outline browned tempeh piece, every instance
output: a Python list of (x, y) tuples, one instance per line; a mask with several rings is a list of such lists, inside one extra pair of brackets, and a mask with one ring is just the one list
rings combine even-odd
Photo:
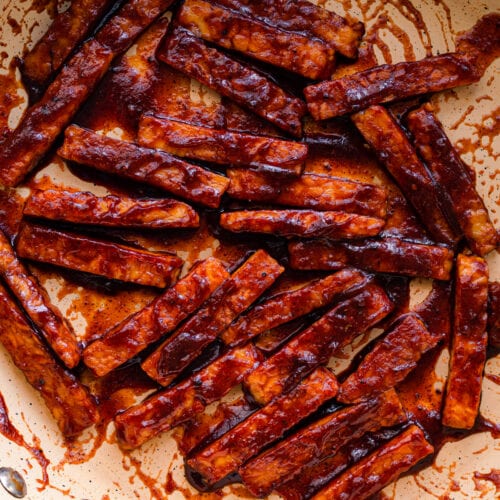
[(64, 67), (48, 88), (39, 102), (29, 108), (15, 130), (7, 137), (0, 150), (0, 185), (9, 186), (16, 186), (48, 151), (56, 139), (97, 85), (116, 55), (126, 50), (140, 33), (145, 29), (165, 10), (170, 6), (173, 0), (130, 0), (104, 25), (94, 38), (86, 42)]
[(245, 66), (216, 49), (207, 46), (202, 40), (198, 39), (185, 29), (178, 27), (173, 30), (159, 49), (158, 58), (166, 63), (254, 112), (261, 117), (295, 136), (301, 136), (302, 132), (301, 118), (305, 115), (306, 109), (304, 102), (287, 93), (273, 82), (249, 67)]
[(162, 152), (140, 147), (135, 144), (118, 140), (72, 125), (66, 129), (64, 143), (58, 151), (59, 155), (68, 160), (91, 166), (101, 171), (140, 181), (165, 190), (185, 199), (214, 208), (219, 206), (221, 199), (229, 184), (229, 180), (225, 177), (184, 161)]
[[(55, 306), (51, 303), (47, 293), (40, 286), (35, 279), (18, 259), (9, 241), (0, 229), (0, 275), (16, 297), (27, 314), (42, 334), (57, 355), (69, 369), (76, 366), (80, 360), (81, 350), (70, 325)], [(39, 253), (45, 249), (34, 246), (31, 251)]]
[(282, 348), (263, 363), (253, 372), (247, 376), (244, 383), (256, 401), (262, 404), (266, 404), (279, 394), (285, 393), (319, 365), (326, 364), (331, 356), (340, 348), (348, 344), (357, 336), (373, 326), (390, 313), (393, 306), (383, 289), (373, 283), (369, 283), (357, 294), (341, 302), (309, 327), (298, 334)]
[(305, 173), (297, 179), (278, 179), (265, 173), (246, 170), (239, 168), (226, 170), (230, 180), (228, 195), (237, 199), (262, 202), (269, 202), (277, 204), (321, 210), (338, 210), (376, 217), (385, 218), (387, 211), (387, 193), (385, 189), (373, 185), (356, 182), (350, 180)]
[(91, 238), (83, 235), (57, 230), (34, 224), (23, 224), (20, 230), (16, 247), (18, 254), (22, 257), (71, 269), (102, 276), (112, 279), (130, 282), (148, 286), (163, 287), (169, 286), (176, 278), (183, 261), (175, 255), (162, 252), (155, 252), (126, 246), (112, 242)]
[(420, 217), (421, 221), (435, 241), (448, 244), (456, 243), (460, 236), (447, 220), (441, 206), (442, 199), (435, 182), (424, 165), (417, 156), (415, 151), (405, 134), (388, 111), (383, 106), (374, 106), (352, 116), (353, 121), (397, 183)]
[(364, 32), (364, 27), (361, 22), (349, 23), (346, 19), (307, 0), (216, 0), (220, 4), (232, 8), (257, 19), (285, 30), (298, 32), (311, 37), (316, 37), (327, 43), (344, 56), (356, 59), (359, 45)]
[(104, 337), (95, 341), (86, 348), (83, 353), (83, 359), (86, 365), (98, 376), (103, 376), (137, 354), (149, 345), (171, 331), (184, 319), (198, 308), (209, 296), (229, 275), (224, 266), (220, 261), (214, 258), (209, 258), (193, 267), (187, 275), (141, 310), (126, 318), (119, 324), (107, 332)]
[(336, 270), (348, 266), (354, 266), (376, 272), (401, 274), (413, 277), (424, 277), (442, 280), (449, 280), (453, 262), (453, 251), (445, 247), (413, 243), (395, 238), (382, 238), (380, 239), (368, 239), (361, 242), (300, 241), (292, 242), (289, 245), (290, 260), (292, 268), (304, 270)]
[(109, 195), (102, 197), (97, 196), (89, 192), (75, 192), (52, 189), (47, 190), (37, 190), (29, 197), (24, 208), (24, 214), (47, 219), (84, 224), (94, 224), (103, 226), (122, 227), (155, 228), (191, 228), (199, 226), (199, 218), (196, 212), (187, 204), (171, 199), (136, 199), (123, 196)]
[(464, 429), (472, 428), (479, 410), (483, 373), (486, 359), (487, 339), (488, 269), (487, 263), (480, 257), (459, 254), (457, 258), (452, 348), (451, 352), (449, 372), (442, 420), (444, 425), (455, 428)]
[(66, 436), (73, 436), (97, 422), (99, 418), (97, 407), (93, 399), (86, 390), (71, 373), (60, 366), (49, 351), (38, 338), (19, 309), (0, 283), (0, 342), (5, 348), (11, 357), (14, 363), (23, 373), (30, 384), (40, 393), (62, 433)]
[(296, 290), (283, 292), (271, 297), (265, 301), (258, 304), (246, 314), (242, 316), (221, 335), (222, 340), (229, 345), (238, 345), (245, 342), (259, 334), (307, 314), (316, 309), (323, 307), (336, 300), (347, 292), (351, 292), (367, 283), (367, 276), (355, 269), (345, 269), (322, 279), (316, 280)]
[(309, 111), (315, 120), (322, 120), (362, 110), (372, 105), (402, 99), (416, 95), (440, 91), (458, 86), (465, 85), (478, 81), (482, 75), (474, 60), (459, 53), (448, 53), (416, 61), (403, 62), (378, 66), (334, 80), (328, 80), (305, 88), (304, 92)]
[(414, 424), (407, 429), (353, 466), (311, 498), (315, 500), (329, 500), (333, 499), (352, 500), (364, 500), (371, 497), (384, 487), (394, 481), (402, 474), (426, 457), (434, 452), (434, 448), (426, 439), (422, 430)]
[(309, 37), (296, 32), (285, 31), (281, 29), (264, 23), (252, 17), (244, 15), (236, 11), (225, 8), (204, 0), (186, 0), (178, 14), (178, 22), (183, 26), (205, 40), (212, 42), (224, 48), (240, 52), (248, 56), (299, 74), (307, 78), (316, 80), (330, 77), (333, 71), (335, 50), (330, 46), (317, 38)]
[(270, 171), (276, 174), (280, 173), (293, 176), (300, 175), (303, 170), (308, 151), (307, 145), (292, 141), (287, 141), (270, 137), (260, 136), (190, 124), (166, 118), (159, 118), (149, 115), (145, 115), (140, 118), (138, 134), (139, 143), (147, 147), (160, 149), (175, 155), (225, 165), (251, 166)]
[(360, 437), (368, 432), (372, 432), (384, 427), (391, 427), (407, 420), (406, 415), (396, 394), (393, 390), (378, 396), (371, 400), (336, 411), (310, 424), (250, 461), (241, 468), (239, 472), (246, 487), (255, 495), (262, 497), (269, 494), (278, 485), (299, 475), (303, 468), (336, 453), (339, 449), (350, 441)]
[(324, 368), (319, 368), (289, 393), (278, 398), (252, 415), (188, 460), (188, 465), (201, 475), (204, 481), (209, 484), (213, 484), (239, 468), (243, 463), (256, 454), (264, 447), (280, 438), (284, 432), (316, 410), (319, 406), (335, 396), (338, 387), (335, 376), (328, 370)]
[(380, 232), (386, 222), (382, 219), (338, 211), (290, 210), (247, 210), (222, 213), (219, 222), (224, 229), (234, 232), (242, 232), (265, 233), (288, 237), (295, 236), (306, 238), (326, 237), (332, 239), (351, 239), (375, 236)]
[(484, 255), (494, 249), (497, 244), (497, 232), (491, 221), (483, 201), (476, 190), (468, 168), (463, 162), (444, 131), (430, 104), (427, 104), (410, 113), (407, 118), (407, 125), (415, 140), (416, 147), (439, 185), (444, 196), (441, 198), (449, 212), (454, 215), (472, 250), (480, 255)]
[(337, 400), (344, 403), (350, 403), (371, 397), (376, 394), (394, 387), (406, 377), (415, 367), (423, 354), (437, 345), (443, 336), (435, 336), (429, 332), (421, 319), (415, 314), (408, 314), (382, 339), (378, 341), (370, 352), (366, 356), (355, 371), (342, 383)]
[(260, 359), (260, 355), (254, 346), (250, 345), (232, 349), (184, 381), (170, 389), (163, 390), (157, 393), (115, 417), (118, 438), (121, 446), (128, 449), (135, 448), (162, 432), (166, 431), (200, 413), (209, 404), (223, 397), (232, 387), (240, 382), (244, 375), (256, 367)]
[(163, 385), (167, 385), (198, 356), (202, 349), (219, 336), (231, 323), (235, 318), (245, 310), (270, 286), (283, 271), (281, 266), (263, 250), (258, 250), (227, 279), (216, 290), (200, 310), (154, 351), (141, 365), (145, 372), (151, 377)]
[(489, 284), (488, 316), (488, 332), (489, 344), (494, 347), (500, 347), (500, 282), (493, 282)]
[(89, 33), (111, 4), (113, 0), (73, 0), (68, 9), (61, 13), (58, 13), (46, 32), (33, 48), (23, 59), (23, 64), (22, 68), (23, 78), (27, 80), (30, 86), (35, 86), (38, 91), (43, 90), (61, 67), (68, 56)]

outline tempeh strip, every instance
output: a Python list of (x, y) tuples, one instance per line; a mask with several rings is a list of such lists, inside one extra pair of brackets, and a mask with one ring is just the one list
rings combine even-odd
[(193, 32), (197, 36), (214, 43), (226, 49), (237, 51), (256, 59), (301, 75), (307, 78), (315, 80), (329, 78), (333, 72), (334, 62), (334, 49), (317, 38), (312, 38), (296, 32), (285, 31), (257, 20), (253, 17), (248, 17), (240, 13), (203, 0), (186, 0), (178, 13), (178, 23)]
[(493, 282), (489, 284), (488, 316), (488, 332), (489, 344), (494, 347), (500, 347), (500, 282)]
[(369, 398), (376, 394), (394, 387), (406, 377), (415, 367), (423, 354), (437, 345), (443, 336), (435, 336), (429, 332), (421, 319), (415, 314), (410, 314), (405, 317), (382, 339), (377, 341), (373, 348), (362, 361), (356, 370), (342, 384), (337, 398), (340, 402), (349, 403)]
[[(26, 313), (43, 335), (56, 354), (68, 368), (74, 368), (80, 361), (81, 350), (70, 325), (55, 306), (51, 303), (48, 295), (19, 260), (9, 241), (0, 229), (0, 275), (18, 300)], [(32, 251), (38, 253), (43, 252), (43, 247), (33, 246)]]
[(256, 367), (261, 357), (255, 347), (249, 345), (231, 350), (207, 366), (184, 381), (170, 389), (163, 390), (157, 393), (115, 417), (118, 438), (121, 446), (128, 449), (135, 448), (162, 432), (166, 431), (200, 413), (209, 404), (223, 397), (231, 388), (239, 383), (245, 374)]
[(332, 239), (351, 239), (375, 236), (381, 231), (386, 221), (382, 219), (338, 211), (290, 210), (248, 210), (221, 213), (219, 224), (225, 229), (234, 232), (241, 232), (264, 233), (287, 237), (296, 236), (306, 238), (326, 237)]
[(381, 162), (385, 166), (414, 208), (419, 216), (421, 221), (435, 241), (448, 244), (456, 243), (460, 236), (455, 229), (451, 227), (442, 210), (442, 199), (435, 182), (424, 165), (417, 156), (415, 151), (405, 134), (388, 111), (380, 106), (374, 106), (352, 116), (353, 122), (373, 149)]
[(409, 242), (395, 238), (383, 238), (379, 239), (368, 239), (361, 242), (300, 241), (289, 243), (289, 250), (292, 268), (304, 270), (337, 270), (347, 266), (354, 266), (376, 272), (391, 273), (416, 277), (423, 277), (441, 280), (449, 280), (453, 262), (453, 251), (445, 247), (421, 244)]
[(49, 351), (39, 339), (7, 292), (0, 283), (0, 342), (5, 348), (11, 357), (14, 363), (23, 373), (28, 381), (40, 394), (55, 420), (62, 433), (68, 437), (77, 435), (83, 430), (97, 422), (99, 418), (97, 407), (93, 399), (86, 390), (71, 373), (60, 366)]
[(23, 211), (25, 215), (54, 220), (85, 224), (93, 224), (102, 226), (144, 228), (193, 228), (199, 226), (199, 218), (196, 212), (187, 204), (171, 199), (135, 199), (124, 196), (108, 195), (100, 197), (88, 192), (74, 192), (54, 189), (36, 191), (28, 198)]
[(158, 340), (164, 335), (172, 331), (178, 324), (199, 307), (209, 296), (229, 275), (220, 261), (214, 258), (209, 258), (193, 267), (187, 275), (141, 310), (127, 317), (119, 324), (107, 332), (102, 338), (95, 341), (86, 348), (83, 353), (83, 359), (86, 365), (98, 376), (105, 375), (140, 352), (150, 344)]
[(138, 134), (139, 143), (146, 147), (160, 149), (177, 156), (210, 162), (223, 165), (251, 166), (286, 175), (297, 176), (301, 174), (308, 151), (307, 145), (301, 143), (225, 130), (189, 124), (170, 119), (146, 115), (140, 118)]
[(221, 199), (229, 184), (229, 180), (225, 177), (184, 161), (162, 152), (140, 147), (135, 144), (115, 139), (72, 125), (66, 129), (64, 143), (58, 151), (59, 155), (68, 160), (93, 167), (101, 171), (146, 183), (167, 191), (182, 198), (207, 206), (214, 208), (219, 206)]
[(0, 185), (13, 186), (19, 184), (28, 173), (47, 152), (63, 129), (69, 122), (106, 72), (114, 57), (128, 48), (139, 34), (145, 29), (165, 10), (170, 6), (173, 0), (129, 0), (103, 27), (94, 38), (86, 42), (61, 71), (48, 88), (39, 102), (29, 108), (16, 128), (7, 138), (0, 150)]
[(267, 202), (284, 205), (321, 210), (338, 210), (376, 217), (385, 218), (387, 211), (387, 191), (380, 187), (343, 179), (314, 174), (305, 173), (297, 179), (278, 179), (265, 173), (246, 170), (239, 168), (233, 168), (226, 170), (230, 180), (228, 195), (233, 198), (250, 201)]
[(484, 203), (476, 190), (474, 181), (471, 177), (469, 169), (463, 162), (444, 131), (430, 104), (426, 104), (417, 110), (410, 112), (407, 118), (407, 125), (415, 140), (415, 145), (442, 191), (442, 200), (447, 203), (447, 208), (456, 218), (473, 252), (484, 255), (496, 247), (498, 238), (496, 230), (491, 221)]
[(384, 427), (390, 427), (405, 422), (407, 418), (395, 391), (389, 391), (368, 401), (336, 411), (310, 424), (250, 461), (241, 468), (239, 472), (246, 487), (255, 495), (261, 497), (270, 494), (276, 486), (299, 475), (302, 469), (336, 453), (343, 446), (355, 439)]
[(188, 460), (188, 465), (201, 475), (204, 481), (209, 484), (215, 483), (237, 469), (245, 462), (267, 445), (277, 440), (289, 429), (313, 412), (324, 403), (335, 396), (338, 387), (335, 376), (328, 370), (324, 368), (319, 368), (289, 393), (277, 398), (271, 403), (259, 410)]
[(207, 46), (202, 40), (198, 39), (185, 29), (178, 27), (173, 30), (159, 49), (158, 58), (179, 71), (184, 73), (232, 100), (295, 136), (300, 136), (302, 132), (301, 118), (306, 114), (306, 107), (303, 101), (289, 94), (263, 75), (231, 58), (219, 50)]
[(20, 230), (16, 247), (18, 253), (21, 257), (58, 266), (106, 277), (112, 279), (163, 288), (170, 285), (176, 279), (183, 261), (175, 255), (162, 252), (156, 252), (140, 249), (64, 231), (57, 230), (34, 224), (23, 224)]
[(474, 60), (459, 53), (448, 53), (415, 61), (403, 62), (378, 66), (334, 80), (328, 80), (305, 88), (304, 92), (309, 111), (315, 120), (322, 120), (359, 111), (373, 105), (398, 100), (417, 95), (444, 90), (478, 81), (482, 75)]
[(296, 290), (283, 292), (271, 297), (265, 301), (258, 304), (246, 314), (242, 316), (221, 335), (222, 340), (229, 345), (239, 345), (266, 331), (305, 315), (316, 309), (326, 306), (344, 295), (358, 288), (367, 283), (367, 276), (354, 269), (345, 269), (322, 279), (316, 280)]
[(479, 410), (483, 374), (486, 358), (487, 336), (488, 268), (486, 261), (479, 257), (459, 254), (457, 258), (453, 331), (452, 345), (449, 372), (442, 421), (445, 426), (461, 429), (469, 429), (473, 427)]
[(384, 487), (394, 481), (402, 474), (426, 457), (434, 452), (434, 448), (426, 439), (422, 430), (414, 424), (410, 427), (353, 466), (311, 498), (315, 500), (329, 500), (333, 499), (352, 500), (364, 500), (371, 497)]
[(393, 306), (383, 289), (371, 282), (358, 293), (335, 306), (327, 313), (309, 327), (298, 334), (282, 348), (264, 362), (253, 372), (248, 375), (245, 380), (245, 385), (256, 401), (261, 404), (266, 404), (278, 395), (287, 392), (316, 367), (326, 364), (331, 356), (340, 348), (348, 344), (357, 336), (373, 326), (390, 313)]
[(144, 370), (149, 376), (163, 385), (167, 385), (198, 356), (202, 349), (215, 339), (272, 284), (283, 271), (281, 266), (263, 250), (258, 250), (218, 287), (201, 309), (153, 352), (141, 365)]

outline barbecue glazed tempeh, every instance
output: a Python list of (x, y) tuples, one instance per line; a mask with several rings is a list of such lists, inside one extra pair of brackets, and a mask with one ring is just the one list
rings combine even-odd
[(357, 336), (373, 326), (390, 313), (393, 306), (383, 289), (371, 282), (355, 295), (338, 304), (308, 328), (298, 334), (282, 348), (263, 363), (253, 372), (248, 375), (245, 380), (245, 385), (256, 401), (261, 404), (266, 404), (278, 395), (287, 392), (309, 373), (318, 366), (327, 363), (332, 355), (340, 348), (348, 344)]
[(248, 210), (221, 213), (219, 224), (225, 229), (234, 232), (242, 232), (265, 233), (287, 237), (296, 236), (306, 238), (326, 237), (332, 239), (351, 239), (375, 236), (381, 231), (386, 221), (382, 219), (338, 211), (290, 210)]
[(310, 424), (250, 461), (241, 468), (239, 472), (246, 487), (255, 495), (261, 497), (269, 494), (278, 485), (299, 475), (302, 469), (336, 453), (345, 444), (370, 432), (376, 431), (382, 427), (391, 427), (406, 421), (406, 416), (395, 391), (389, 391), (384, 394), (378, 396), (370, 401), (360, 403), (334, 412)]
[(371, 497), (385, 486), (394, 481), (402, 474), (426, 457), (434, 452), (434, 448), (426, 439), (422, 430), (414, 424), (353, 466), (311, 498), (315, 500), (364, 500)]
[(289, 393), (277, 398), (269, 404), (259, 410), (188, 460), (188, 465), (201, 475), (204, 481), (209, 484), (215, 483), (237, 469), (250, 458), (259, 452), (262, 448), (278, 439), (289, 429), (313, 412), (324, 403), (335, 396), (338, 387), (335, 376), (328, 370), (324, 368), (319, 368)]
[(60, 366), (49, 351), (39, 339), (19, 309), (0, 283), (0, 342), (5, 348), (11, 357), (14, 363), (23, 373), (28, 381), (41, 395), (63, 434), (68, 437), (76, 435), (86, 428), (97, 422), (99, 418), (97, 407), (93, 399), (86, 390), (71, 373)]
[(347, 404), (371, 397), (376, 394), (394, 387), (406, 377), (415, 367), (423, 354), (437, 345), (443, 336), (435, 336), (430, 333), (420, 318), (415, 314), (410, 314), (405, 317), (382, 339), (378, 341), (373, 348), (366, 356), (356, 370), (342, 383), (337, 400)]
[(177, 21), (184, 27), (205, 40), (216, 44), (226, 49), (233, 50), (275, 66), (280, 67), (314, 80), (329, 78), (333, 72), (334, 62), (334, 49), (317, 38), (312, 38), (296, 32), (284, 31), (237, 12), (203, 0), (186, 0), (179, 11)]
[(264, 250), (258, 250), (218, 287), (201, 309), (155, 350), (141, 365), (144, 371), (152, 378), (163, 385), (167, 385), (200, 354), (201, 350), (220, 335), (231, 323), (234, 319), (251, 305), (265, 290), (271, 286), (284, 269), (271, 257)]
[(392, 273), (414, 277), (423, 277), (441, 280), (449, 280), (453, 262), (453, 252), (445, 247), (421, 244), (409, 242), (395, 238), (382, 238), (380, 239), (368, 239), (360, 242), (300, 241), (290, 242), (289, 249), (291, 267), (295, 269), (308, 270), (336, 270), (348, 266), (354, 266), (372, 271), (386, 273)]
[(83, 355), (84, 362), (98, 376), (103, 376), (137, 354), (153, 342), (157, 341), (164, 335), (172, 331), (178, 324), (199, 307), (209, 296), (229, 275), (221, 262), (214, 258), (209, 258), (193, 267), (187, 275), (141, 310), (124, 319), (121, 323), (110, 330), (101, 338), (92, 343), (84, 350)]
[(500, 347), (500, 282), (493, 282), (489, 284), (488, 313), (488, 332), (489, 344), (494, 347)]
[[(81, 350), (70, 325), (55, 306), (51, 304), (48, 294), (40, 286), (35, 279), (18, 259), (5, 234), (0, 230), (0, 275), (16, 297), (27, 314), (39, 330), (57, 355), (68, 368), (74, 368), (80, 360)], [(31, 251), (39, 253), (45, 249), (33, 246)]]
[(257, 349), (250, 344), (229, 351), (195, 374), (172, 388), (161, 391), (115, 417), (115, 422), (119, 441), (122, 447), (129, 449), (137, 447), (158, 434), (166, 431), (200, 413), (209, 404), (223, 397), (233, 386), (238, 384), (246, 373), (255, 368), (260, 359)]
[(443, 212), (440, 204), (442, 199), (435, 182), (424, 165), (417, 156), (415, 151), (405, 134), (388, 111), (383, 106), (374, 106), (352, 116), (353, 122), (373, 149), (379, 159), (385, 166), (420, 217), (421, 221), (435, 241), (448, 244), (456, 243), (460, 236), (449, 224)]
[(482, 76), (473, 59), (458, 53), (448, 53), (416, 61), (404, 62), (378, 66), (334, 80), (328, 80), (305, 88), (304, 92), (309, 111), (315, 120), (322, 120), (359, 111), (373, 105), (398, 100), (417, 95), (444, 90), (478, 81)]
[(187, 204), (171, 199), (136, 199), (123, 196), (109, 195), (102, 197), (97, 196), (89, 192), (76, 192), (51, 189), (35, 191), (28, 199), (24, 208), (25, 215), (54, 220), (71, 222), (79, 224), (93, 224), (102, 226), (144, 228), (193, 228), (199, 226), (199, 218), (196, 212)]
[(214, 208), (219, 206), (221, 199), (229, 184), (229, 180), (226, 178), (162, 152), (140, 147), (135, 144), (110, 138), (86, 129), (71, 125), (66, 129), (64, 143), (58, 151), (59, 155), (68, 160), (93, 167), (101, 171), (146, 183), (172, 193), (180, 197), (206, 206)]
[(469, 429), (473, 427), (479, 408), (483, 373), (486, 359), (487, 339), (488, 269), (487, 263), (480, 257), (459, 254), (457, 258), (456, 273), (453, 333), (449, 372), (443, 415), (443, 425), (460, 429)]
[(232, 168), (227, 170), (230, 181), (228, 195), (233, 198), (250, 201), (265, 202), (321, 210), (340, 210), (374, 217), (385, 218), (387, 213), (387, 193), (385, 189), (372, 185), (326, 176), (306, 173), (296, 179), (278, 179), (265, 173), (246, 170), (239, 168)]
[(237, 319), (221, 336), (222, 340), (229, 345), (239, 345), (266, 331), (305, 315), (316, 309), (326, 306), (339, 298), (344, 294), (352, 291), (367, 283), (367, 278), (364, 274), (354, 269), (345, 269), (322, 279), (316, 280), (296, 290), (283, 292), (271, 297), (265, 301), (258, 304), (246, 314)]
[(179, 71), (184, 73), (232, 100), (293, 135), (298, 136), (302, 135), (302, 127), (301, 118), (306, 114), (306, 107), (304, 102), (287, 93), (269, 79), (249, 67), (245, 66), (216, 49), (209, 47), (201, 40), (196, 38), (185, 29), (176, 27), (167, 38), (164, 45), (159, 47), (158, 58)]
[(126, 246), (112, 242), (91, 238), (83, 235), (57, 230), (34, 224), (23, 224), (20, 231), (16, 247), (18, 253), (21, 257), (122, 281), (163, 288), (170, 285), (176, 278), (183, 261), (175, 255), (162, 252), (155, 252)]
[(217, 0), (218, 4), (240, 11), (245, 14), (258, 19), (268, 24), (276, 26), (282, 29), (301, 33), (312, 38), (319, 38), (343, 55), (350, 58), (356, 58), (359, 44), (364, 33), (364, 25), (360, 22), (350, 24), (346, 19), (307, 0)]
[(251, 166), (270, 171), (276, 174), (280, 173), (286, 175), (297, 176), (301, 174), (303, 170), (308, 151), (307, 145), (296, 142), (283, 140), (270, 137), (259, 136), (202, 126), (193, 125), (174, 120), (146, 115), (140, 118), (138, 136), (139, 143), (146, 147), (160, 149), (177, 156), (190, 158), (225, 165)]
[(94, 38), (86, 42), (64, 67), (46, 91), (40, 101), (28, 109), (16, 129), (10, 134), (0, 150), (0, 185), (9, 186), (16, 186), (47, 152), (63, 129), (69, 122), (106, 72), (114, 57), (128, 48), (137, 36), (153, 22), (155, 18), (170, 6), (173, 0), (130, 0), (107, 22)]
[(426, 104), (417, 110), (410, 112), (407, 118), (407, 125), (415, 140), (415, 145), (442, 191), (442, 201), (446, 202), (448, 211), (453, 214), (465, 236), (471, 249), (480, 255), (484, 255), (494, 249), (497, 244), (497, 233), (490, 219), (483, 201), (476, 190), (474, 181), (471, 177), (469, 169), (463, 162), (444, 131), (441, 124), (436, 117), (430, 104)]

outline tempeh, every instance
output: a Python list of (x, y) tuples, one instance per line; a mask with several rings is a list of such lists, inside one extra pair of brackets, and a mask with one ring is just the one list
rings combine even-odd
[[(81, 350), (70, 325), (55, 306), (51, 303), (48, 295), (19, 260), (9, 241), (0, 229), (0, 275), (16, 297), (27, 314), (42, 334), (57, 355), (69, 369), (75, 367), (80, 361)], [(33, 246), (32, 251), (36, 253), (43, 252), (44, 248)]]
[(331, 356), (340, 348), (348, 344), (357, 336), (373, 326), (390, 313), (393, 306), (383, 289), (371, 282), (355, 295), (341, 302), (309, 327), (298, 334), (281, 349), (271, 356), (254, 371), (247, 376), (244, 383), (255, 400), (261, 404), (267, 403), (280, 394), (285, 393), (295, 386), (298, 382), (319, 365), (326, 364)]
[(322, 120), (359, 111), (373, 105), (398, 100), (417, 95), (444, 90), (478, 81), (482, 75), (473, 58), (469, 58), (459, 53), (447, 53), (415, 61), (403, 62), (378, 66), (334, 80), (327, 80), (305, 88), (304, 92), (309, 111), (315, 120)]
[(199, 218), (196, 212), (187, 204), (171, 199), (135, 199), (124, 196), (108, 195), (100, 197), (88, 192), (74, 192), (55, 189), (34, 191), (26, 202), (23, 213), (27, 215), (46, 219), (70, 222), (81, 224), (93, 224), (102, 226), (144, 228), (193, 228), (199, 226)]
[(336, 270), (348, 266), (354, 266), (371, 271), (404, 275), (412, 277), (423, 277), (441, 280), (449, 280), (453, 262), (453, 251), (445, 247), (422, 244), (409, 242), (395, 238), (383, 238), (379, 239), (368, 239), (361, 242), (302, 241), (296, 241), (289, 244), (290, 261), (292, 268), (304, 270)]
[(354, 269), (345, 269), (324, 278), (312, 282), (296, 290), (283, 292), (271, 297), (265, 301), (258, 304), (246, 314), (237, 319), (221, 336), (222, 340), (229, 345), (239, 345), (266, 331), (305, 315), (316, 309), (326, 306), (341, 297), (346, 293), (351, 292), (365, 284), (368, 277)]
[(489, 284), (488, 316), (488, 332), (489, 344), (494, 347), (500, 347), (500, 282), (493, 282)]
[(336, 478), (318, 493), (311, 498), (315, 500), (329, 500), (333, 499), (346, 500), (364, 500), (371, 497), (385, 486), (394, 481), (402, 474), (426, 457), (434, 452), (434, 448), (426, 439), (422, 430), (414, 424), (410, 427), (350, 468), (340, 476)]
[(484, 255), (494, 249), (498, 242), (497, 232), (491, 221), (484, 203), (476, 190), (474, 181), (471, 177), (469, 169), (463, 162), (444, 131), (441, 124), (436, 117), (430, 104), (426, 104), (417, 110), (410, 112), (407, 118), (407, 125), (415, 140), (415, 145), (442, 191), (442, 200), (447, 203), (448, 211), (455, 216), (473, 252)]
[(226, 170), (230, 180), (228, 195), (233, 198), (250, 201), (267, 202), (284, 205), (321, 210), (338, 210), (376, 217), (385, 218), (387, 211), (387, 191), (380, 187), (344, 179), (314, 174), (305, 173), (297, 179), (278, 179), (265, 173), (246, 170), (239, 168), (233, 168)]
[(208, 87), (233, 100), (240, 105), (249, 109), (270, 122), (295, 136), (300, 136), (302, 132), (301, 118), (306, 114), (306, 107), (303, 101), (287, 93), (277, 85), (263, 75), (231, 58), (217, 49), (209, 47), (202, 41), (183, 28), (178, 27), (173, 30), (159, 49), (158, 58), (179, 71), (199, 81)]
[(146, 115), (140, 118), (138, 136), (139, 143), (146, 147), (160, 149), (177, 156), (210, 162), (223, 165), (250, 166), (269, 171), (286, 175), (297, 176), (301, 174), (303, 170), (308, 151), (307, 145), (301, 143), (273, 138), (190, 124), (166, 118), (158, 118), (150, 115)]
[(289, 429), (313, 412), (324, 403), (335, 396), (337, 389), (336, 379), (330, 371), (324, 368), (319, 368), (289, 393), (279, 397), (266, 406), (259, 410), (188, 460), (188, 465), (201, 475), (204, 481), (209, 484), (215, 483), (236, 470), (245, 462), (267, 445), (277, 440)]
[(149, 376), (163, 385), (167, 385), (200, 354), (201, 350), (220, 335), (231, 323), (234, 319), (251, 305), (266, 289), (270, 287), (279, 275), (283, 272), (283, 268), (263, 250), (258, 250), (227, 279), (216, 290), (200, 310), (163, 343), (142, 363), (142, 367)]
[(135, 144), (107, 137), (86, 129), (71, 125), (66, 129), (64, 143), (58, 151), (59, 155), (68, 160), (93, 167), (101, 171), (146, 183), (172, 193), (182, 198), (214, 208), (219, 206), (221, 199), (229, 184), (229, 180), (225, 177), (188, 163), (167, 153), (141, 147)]
[(55, 420), (62, 433), (68, 437), (77, 435), (86, 428), (97, 422), (99, 418), (97, 406), (85, 387), (68, 371), (61, 367), (39, 339), (21, 312), (7, 292), (0, 283), (0, 342), (5, 348), (11, 357), (14, 363), (23, 373), (28, 381), (40, 394)]
[(178, 23), (188, 29), (201, 38), (227, 49), (236, 51), (269, 64), (280, 67), (310, 79), (317, 80), (330, 77), (333, 71), (334, 63), (334, 49), (317, 38), (312, 38), (296, 32), (285, 31), (262, 22), (253, 17), (246, 16), (237, 11), (228, 9), (204, 0), (186, 0), (179, 11), (178, 16)]
[(487, 338), (488, 268), (486, 261), (479, 257), (461, 254), (457, 256), (454, 313), (452, 345), (449, 372), (442, 421), (445, 426), (461, 429), (468, 429), (472, 428), (479, 410), (483, 373), (486, 360)]
[(422, 321), (416, 314), (408, 314), (382, 339), (376, 342), (375, 346), (365, 357), (357, 368), (341, 385), (337, 399), (344, 403), (350, 403), (371, 397), (375, 394), (382, 392), (394, 387), (406, 377), (415, 367), (423, 354), (437, 345), (442, 338), (431, 334)]
[(115, 417), (118, 438), (121, 446), (128, 449), (135, 448), (162, 432), (166, 431), (200, 413), (209, 404), (223, 397), (233, 386), (238, 384), (246, 373), (255, 368), (260, 359), (257, 349), (250, 344), (229, 351), (184, 381), (170, 389), (163, 390), (157, 393)]
[(106, 277), (112, 279), (163, 288), (170, 285), (176, 278), (183, 261), (175, 255), (162, 252), (154, 252), (127, 246), (78, 234), (57, 230), (34, 224), (25, 224), (21, 227), (16, 247), (18, 253), (21, 257), (58, 266)]
[(384, 427), (391, 427), (406, 421), (406, 416), (395, 391), (389, 391), (366, 402), (362, 402), (352, 406), (338, 410), (310, 424), (250, 461), (243, 466), (239, 471), (244, 484), (254, 495), (261, 497), (270, 494), (276, 486), (299, 475), (302, 469), (336, 453), (343, 446), (355, 439)]
[(157, 341), (164, 335), (170, 332), (184, 319), (198, 308), (209, 296), (229, 275), (220, 261), (214, 258), (209, 258), (193, 267), (187, 275), (141, 310), (124, 319), (121, 323), (109, 330), (102, 338), (95, 341), (86, 348), (83, 353), (83, 359), (86, 365), (98, 376), (103, 376), (137, 354), (153, 342)]

